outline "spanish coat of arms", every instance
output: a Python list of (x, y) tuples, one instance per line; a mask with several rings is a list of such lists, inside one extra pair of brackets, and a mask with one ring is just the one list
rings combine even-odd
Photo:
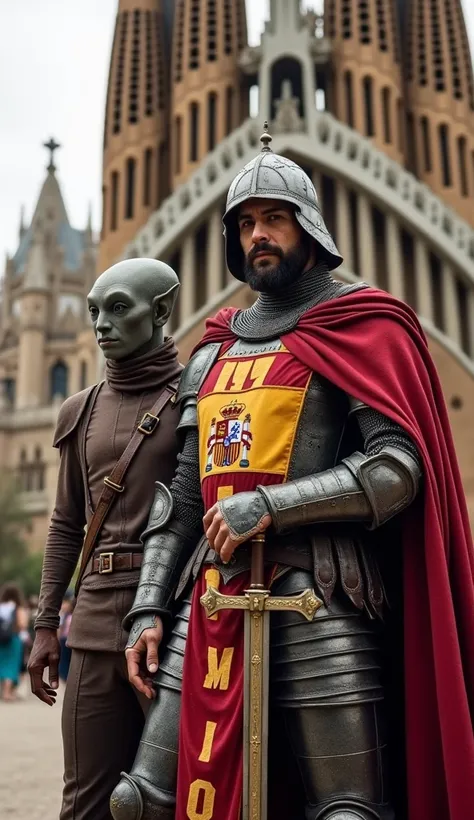
[(221, 419), (212, 418), (210, 432), (207, 444), (207, 453), (206, 472), (210, 472), (213, 467), (230, 467), (239, 459), (239, 467), (244, 468), (249, 467), (248, 453), (251, 447), (252, 435), (250, 431), (251, 415), (247, 414), (242, 418), (246, 408), (246, 404), (233, 402), (220, 409)]

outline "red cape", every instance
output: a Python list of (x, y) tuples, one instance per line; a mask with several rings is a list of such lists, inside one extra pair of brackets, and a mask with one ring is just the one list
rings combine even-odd
[[(381, 291), (365, 289), (311, 308), (300, 320), (296, 329), (281, 339), (294, 356), (347, 393), (354, 396), (402, 426), (415, 442), (424, 461), (424, 504), (414, 504), (403, 516), (405, 703), (409, 820), (465, 820), (474, 805), (474, 737), (471, 718), (474, 710), (474, 555), (468, 516), (449, 421), (440, 382), (418, 319), (410, 307)], [(198, 347), (210, 342), (230, 343), (236, 339), (228, 325), (236, 309), (225, 308), (207, 322), (205, 334)]]

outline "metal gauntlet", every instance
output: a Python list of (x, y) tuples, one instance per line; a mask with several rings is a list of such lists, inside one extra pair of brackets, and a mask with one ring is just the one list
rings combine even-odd
[(150, 513), (148, 525), (141, 538), (144, 545), (144, 555), (138, 587), (132, 608), (125, 618), (122, 626), (129, 632), (133, 623), (133, 644), (144, 629), (154, 626), (153, 615), (171, 616), (171, 605), (176, 587), (185, 564), (194, 547), (199, 534), (172, 518), (173, 510), (173, 501), (169, 488), (156, 481), (156, 494)]
[(331, 469), (279, 485), (259, 486), (258, 490), (265, 499), (276, 531), (279, 532), (318, 522), (340, 522), (359, 521), (364, 522), (372, 529), (384, 523), (410, 504), (417, 494), (421, 476), (420, 468), (416, 460), (405, 452), (393, 447), (387, 447), (378, 454), (370, 457), (356, 452)]

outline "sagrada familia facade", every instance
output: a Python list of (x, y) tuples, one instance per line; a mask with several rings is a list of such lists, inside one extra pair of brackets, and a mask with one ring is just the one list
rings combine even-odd
[(117, 259), (153, 255), (171, 263), (182, 280), (179, 303), (169, 330), (176, 336), (183, 362), (200, 334), (206, 317), (224, 304), (248, 305), (253, 295), (229, 276), (225, 266), (221, 219), (228, 185), (239, 169), (255, 155), (264, 118), (270, 122), (274, 150), (298, 161), (315, 181), (325, 218), (346, 260), (337, 275), (346, 281), (364, 280), (409, 302), (419, 314), (441, 376), (474, 525), (474, 156), (474, 85), (472, 63), (461, 0), (326, 0), (322, 17), (302, 10), (299, 0), (270, 0), (270, 15), (258, 46), (248, 46), (245, 0), (118, 0), (103, 132), (103, 217), (100, 241), (95, 240), (90, 223), (77, 229), (70, 225), (56, 174), (54, 140), (46, 144), (51, 156), (46, 176), (29, 225), (21, 221), (16, 252), (5, 262), (0, 317), (0, 470), (15, 473), (31, 523), (28, 536), (32, 550), (42, 548), (54, 500), (58, 458), (50, 443), (60, 401), (100, 378), (101, 368), (83, 300), (96, 276)]

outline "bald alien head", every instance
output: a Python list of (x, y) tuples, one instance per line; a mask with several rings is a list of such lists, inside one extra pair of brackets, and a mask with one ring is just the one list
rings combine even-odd
[(174, 307), (179, 287), (178, 277), (170, 266), (157, 260), (145, 258), (126, 260), (113, 265), (98, 277), (87, 298), (89, 310), (96, 338), (106, 358), (117, 360), (138, 356), (163, 343), (163, 329)]

